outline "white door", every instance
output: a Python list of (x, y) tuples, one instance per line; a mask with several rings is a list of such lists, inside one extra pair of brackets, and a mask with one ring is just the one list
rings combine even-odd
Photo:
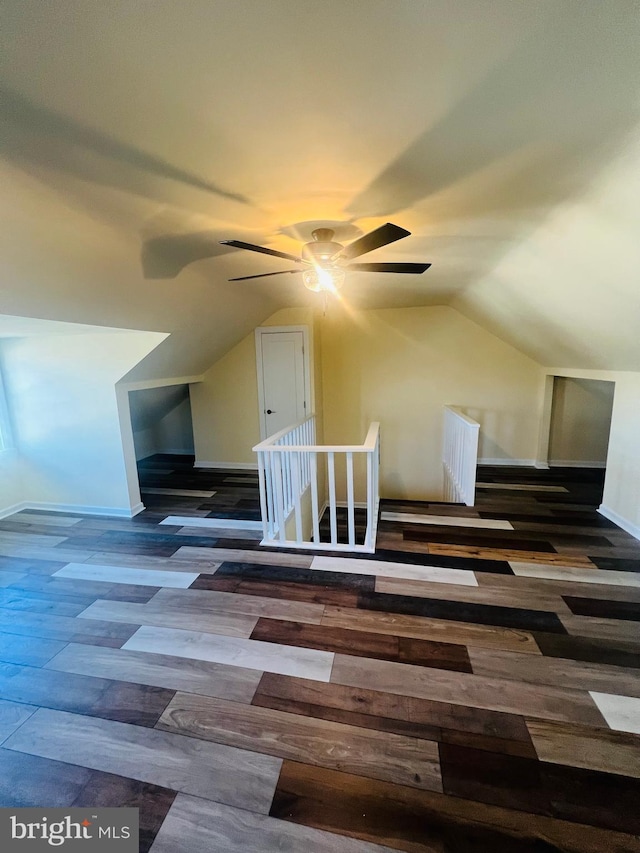
[(267, 329), (257, 329), (257, 357), (261, 428), (261, 433), (263, 440), (289, 425), (306, 418), (307, 410), (307, 398), (304, 340), (303, 331), (272, 332)]

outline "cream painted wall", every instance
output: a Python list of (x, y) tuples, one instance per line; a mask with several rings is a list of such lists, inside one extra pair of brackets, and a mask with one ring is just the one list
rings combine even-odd
[(441, 499), (442, 477), (441, 455), (443, 406), (456, 404), (481, 423), (480, 456), (493, 459), (535, 460), (539, 417), (545, 376), (541, 366), (449, 307), (372, 310), (349, 317), (331, 310), (322, 325), (322, 352), (325, 441), (330, 444), (362, 443), (370, 421), (381, 421), (381, 494), (388, 498)]
[(546, 371), (550, 376), (566, 376), (615, 382), (615, 387), (609, 444), (601, 512), (640, 540), (640, 372), (635, 372), (552, 368)]
[(602, 509), (605, 514), (633, 534), (636, 538), (640, 538), (640, 373), (623, 373), (616, 378), (616, 383), (608, 458)]
[(604, 466), (606, 462), (614, 394), (614, 383), (599, 380), (564, 377), (555, 377), (549, 443), (549, 463), (558, 465), (566, 463), (575, 465), (582, 464), (587, 465), (591, 464)]
[[(84, 508), (127, 515), (135, 501), (137, 487), (130, 493), (125, 464), (125, 438), (121, 430), (115, 384), (121, 377), (165, 338), (164, 334), (141, 332), (126, 332), (109, 334), (43, 335), (21, 338), (7, 338), (0, 343), (8, 401), (18, 452), (30, 472), (27, 493), (18, 499), (53, 507)], [(13, 477), (20, 472), (14, 467)]]
[[(209, 369), (204, 376), (203, 381), (190, 387), (196, 461), (202, 463), (216, 462), (254, 464), (257, 460), (251, 448), (260, 441), (256, 363), (255, 337), (254, 332), (244, 338)], [(308, 325), (312, 333), (314, 321), (313, 312), (307, 309), (283, 309), (270, 316), (262, 325), (269, 326)], [(317, 364), (314, 372), (320, 372)]]

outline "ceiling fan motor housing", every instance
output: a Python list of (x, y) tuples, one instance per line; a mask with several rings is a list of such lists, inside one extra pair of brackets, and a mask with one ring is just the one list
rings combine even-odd
[(305, 244), (302, 249), (301, 255), (304, 260), (319, 266), (323, 266), (331, 263), (343, 250), (343, 245), (332, 240), (334, 233), (333, 229), (324, 228), (320, 228), (312, 231), (313, 241)]

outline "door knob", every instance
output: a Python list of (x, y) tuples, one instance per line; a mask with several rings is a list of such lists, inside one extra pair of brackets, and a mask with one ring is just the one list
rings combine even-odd
[(266, 414), (268, 414), (277, 413), (274, 410), (268, 409), (266, 410)]

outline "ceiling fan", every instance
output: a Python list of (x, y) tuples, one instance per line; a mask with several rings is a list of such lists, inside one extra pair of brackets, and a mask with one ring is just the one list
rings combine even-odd
[(387, 223), (346, 245), (333, 241), (334, 231), (329, 228), (318, 228), (312, 231), (313, 240), (303, 245), (300, 257), (273, 249), (236, 240), (220, 241), (224, 245), (270, 255), (289, 260), (301, 265), (297, 268), (229, 279), (229, 281), (240, 281), (282, 274), (302, 272), (303, 282), (308, 289), (315, 291), (334, 292), (341, 286), (348, 271), (357, 271), (378, 273), (422, 274), (432, 265), (428, 263), (401, 263), (385, 262), (363, 263), (349, 263), (353, 259), (410, 235), (409, 231), (391, 223)]

